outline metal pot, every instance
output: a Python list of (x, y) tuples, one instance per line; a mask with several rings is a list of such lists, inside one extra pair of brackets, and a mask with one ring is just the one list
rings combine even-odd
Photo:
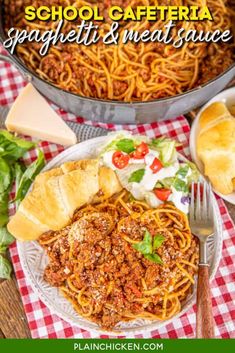
[[(21, 62), (17, 56), (9, 54), (9, 56), (0, 55), (0, 60), (5, 60), (15, 65), (23, 75), (27, 81), (31, 82), (42, 94), (64, 110), (83, 117), (90, 120), (109, 123), (130, 124), (138, 124), (149, 123), (154, 121), (172, 118), (182, 115), (202, 105), (209, 100), (226, 86), (235, 76), (235, 63), (223, 73), (217, 77), (202, 86), (178, 95), (148, 102), (140, 102), (128, 103), (90, 98), (83, 97), (58, 88), (42, 79), (30, 70)], [(3, 27), (3, 6), (0, 6), (0, 42), (3, 42), (5, 37)], [(3, 0), (0, 0), (1, 5)]]

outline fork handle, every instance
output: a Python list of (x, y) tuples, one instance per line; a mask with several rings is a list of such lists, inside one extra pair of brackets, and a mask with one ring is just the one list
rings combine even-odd
[(211, 296), (209, 282), (209, 266), (206, 264), (199, 264), (198, 278), (197, 293), (197, 319), (196, 330), (197, 338), (214, 338), (214, 322), (212, 313), (212, 309)]

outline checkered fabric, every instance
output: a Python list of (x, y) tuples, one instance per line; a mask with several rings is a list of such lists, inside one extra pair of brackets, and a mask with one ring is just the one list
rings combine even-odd
[[(222, 200), (218, 199), (219, 206), (223, 222), (224, 233), (224, 237), (222, 257), (219, 268), (211, 285), (212, 295), (213, 312), (215, 321), (215, 335), (219, 338), (235, 338), (235, 309), (234, 305), (235, 301), (235, 234), (234, 225)], [(72, 326), (57, 316), (52, 314), (48, 308), (41, 302), (30, 286), (21, 266), (17, 250), (17, 246), (13, 244), (10, 249), (11, 257), (17, 279), (20, 292), (31, 332), (33, 338), (93, 338), (97, 337), (104, 338), (110, 337), (105, 335), (100, 336), (77, 327)], [(95, 123), (95, 125), (115, 130), (122, 129), (128, 129), (135, 133), (145, 134), (152, 138), (163, 134), (176, 139), (182, 144), (182, 151), (187, 157), (189, 153), (188, 145), (190, 128), (185, 117), (179, 117), (173, 120), (137, 126), (108, 125)], [(171, 323), (160, 329), (140, 335), (136, 335), (137, 338), (195, 338), (195, 306), (185, 314)], [(0, 105), (10, 105), (14, 100), (25, 85), (25, 81), (17, 70), (11, 65), (4, 63), (0, 63)], [(46, 142), (41, 142), (40, 146), (44, 152), (46, 158), (48, 162), (59, 153), (63, 151), (63, 147)], [(83, 119), (64, 112), (54, 106), (63, 119), (83, 123)], [(25, 162), (30, 164), (36, 157), (34, 150), (26, 155)], [(93, 124), (90, 121), (86, 121), (87, 124)]]

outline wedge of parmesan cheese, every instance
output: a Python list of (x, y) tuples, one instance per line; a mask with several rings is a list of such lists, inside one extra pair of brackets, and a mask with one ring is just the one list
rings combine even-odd
[(47, 102), (33, 86), (30, 82), (20, 93), (10, 110), (7, 117), (5, 124), (8, 131), (26, 135), (42, 140), (68, 146), (76, 144), (77, 140), (76, 135), (60, 117), (56, 113)]

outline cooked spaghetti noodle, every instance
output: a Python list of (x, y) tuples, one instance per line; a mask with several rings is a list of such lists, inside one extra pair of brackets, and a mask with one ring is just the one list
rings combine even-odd
[[(90, 46), (79, 45), (72, 43), (55, 45), (44, 58), (38, 54), (39, 43), (28, 43), (18, 46), (18, 54), (27, 67), (44, 79), (61, 88), (83, 96), (104, 99), (122, 101), (148, 101), (179, 94), (204, 83), (217, 76), (230, 66), (234, 60), (234, 45), (230, 43), (185, 43), (180, 49), (176, 49), (171, 45), (167, 45), (160, 43), (133, 43), (113, 45), (108, 46), (100, 42)], [(66, 6), (73, 5), (79, 7), (86, 5), (99, 5), (102, 14), (106, 15), (106, 21), (99, 23), (100, 32), (103, 36), (110, 30), (110, 22), (105, 11), (110, 5), (118, 5), (125, 8), (129, 5), (134, 8), (139, 5), (158, 5), (159, 0), (113, 0), (95, 1), (73, 0), (40, 0), (26, 1), (5, 0), (6, 12), (6, 30), (13, 26), (19, 29), (33, 29), (48, 30), (54, 28), (58, 24), (47, 22), (27, 22), (24, 18), (24, 6), (31, 5), (38, 7), (44, 5), (62, 5)], [(172, 0), (168, 1), (161, 1), (160, 5), (186, 5), (208, 6), (213, 16), (214, 21), (178, 22), (172, 33), (173, 38), (177, 38), (177, 32), (180, 27), (189, 30), (210, 31), (231, 29), (234, 21), (234, 11), (227, 0)], [(147, 30), (153, 31), (164, 27), (168, 21), (149, 22), (145, 20), (141, 22), (124, 22), (121, 27), (120, 39), (126, 29), (133, 29), (140, 32)], [(72, 28), (76, 29), (77, 23), (65, 22), (63, 31), (67, 33)]]
[[(156, 209), (152, 209), (144, 202), (134, 201), (126, 191), (102, 203), (82, 208), (75, 213), (72, 224), (60, 231), (46, 233), (40, 237), (39, 242), (46, 250), (50, 260), (49, 264), (45, 270), (44, 279), (52, 285), (59, 287), (64, 296), (72, 303), (76, 311), (81, 315), (95, 322), (103, 328), (107, 330), (113, 329), (119, 322), (142, 318), (152, 320), (167, 320), (180, 311), (185, 300), (192, 291), (194, 276), (197, 271), (198, 253), (197, 241), (190, 232), (187, 216), (177, 209), (170, 203), (162, 205)], [(163, 244), (154, 252), (161, 258), (162, 264), (154, 262), (136, 249), (134, 246), (142, 241), (146, 230), (150, 233), (153, 240), (157, 235), (163, 237)]]

